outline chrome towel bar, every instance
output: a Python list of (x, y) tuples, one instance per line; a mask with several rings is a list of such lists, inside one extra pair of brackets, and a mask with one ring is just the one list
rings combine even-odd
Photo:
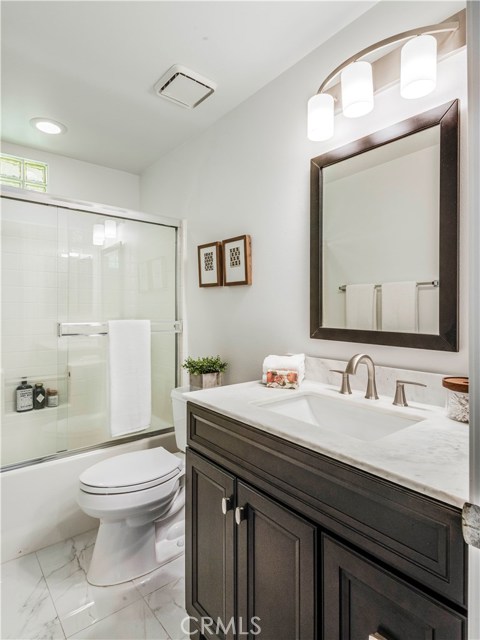
[[(59, 337), (80, 336), (99, 336), (108, 335), (108, 326), (106, 321), (104, 322), (92, 322), (70, 323), (57, 323), (57, 332)], [(178, 320), (174, 321), (152, 321), (151, 326), (152, 332), (157, 332), (182, 333), (182, 323)]]
[[(433, 281), (428, 281), (416, 282), (417, 286), (426, 286), (439, 287), (439, 280), (431, 280)], [(338, 287), (339, 291), (345, 292), (346, 290), (346, 285), (345, 284)], [(383, 286), (380, 284), (375, 284), (375, 289), (379, 289)]]

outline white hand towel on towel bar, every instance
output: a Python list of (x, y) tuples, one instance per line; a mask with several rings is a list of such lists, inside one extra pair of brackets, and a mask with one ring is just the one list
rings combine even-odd
[(354, 284), (350, 285), (346, 285), (346, 328), (350, 329), (367, 330), (376, 330), (376, 292), (374, 284)]
[(382, 310), (382, 331), (409, 332), (418, 332), (418, 301), (417, 285), (415, 281), (399, 282), (383, 283), (382, 286), (381, 306)]
[(108, 322), (108, 369), (109, 391), (109, 414), (110, 434), (114, 437), (145, 429), (150, 426), (151, 418), (151, 328), (149, 320), (114, 320)]

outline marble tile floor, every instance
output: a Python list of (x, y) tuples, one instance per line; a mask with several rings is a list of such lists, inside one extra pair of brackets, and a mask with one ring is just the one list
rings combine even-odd
[(1, 640), (64, 640), (68, 638), (79, 640), (183, 640), (189, 637), (182, 629), (182, 621), (187, 615), (184, 606), (184, 555), (146, 576), (123, 584), (109, 587), (94, 587), (86, 581), (86, 570), (93, 551), (97, 530), (93, 530), (5, 563), (1, 565)]

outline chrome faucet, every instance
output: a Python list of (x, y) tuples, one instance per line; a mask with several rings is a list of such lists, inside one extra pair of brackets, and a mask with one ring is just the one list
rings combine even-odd
[(352, 375), (356, 374), (356, 371), (359, 364), (363, 362), (367, 367), (367, 372), (368, 378), (365, 398), (370, 399), (378, 399), (375, 378), (375, 367), (372, 358), (366, 354), (355, 354), (349, 361), (346, 366), (345, 373)]

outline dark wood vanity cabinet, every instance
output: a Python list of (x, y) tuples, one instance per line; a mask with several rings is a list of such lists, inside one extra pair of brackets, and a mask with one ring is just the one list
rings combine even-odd
[[(210, 618), (214, 620), (229, 621), (234, 618), (235, 576), (234, 560), (235, 556), (235, 543), (233, 510), (229, 509), (224, 515), (222, 511), (222, 501), (226, 506), (234, 494), (235, 486), (235, 478), (215, 465), (187, 450), (187, 481), (186, 520), (188, 529), (187, 564), (186, 580), (187, 610), (192, 619), (192, 628), (195, 628), (195, 621)], [(233, 629), (229, 629), (226, 633), (220, 633), (212, 637), (234, 639)]]
[(457, 509), (227, 417), (188, 403), (186, 603), (194, 638), (199, 637), (233, 640), (414, 640), (463, 640), (466, 636), (466, 550), (461, 531), (461, 510)]
[(308, 640), (315, 637), (315, 585), (316, 573), (314, 564), (317, 530), (315, 526), (222, 470), (216, 465), (188, 450), (187, 454), (188, 504), (187, 520), (189, 527), (187, 554), (187, 593), (188, 611), (193, 620), (192, 628), (200, 630), (203, 621), (204, 636), (217, 638), (269, 638), (277, 640)]
[(327, 535), (322, 537), (323, 579), (324, 635), (325, 640), (382, 640), (451, 640), (465, 637), (466, 632), (464, 616), (459, 616), (403, 580), (398, 578)]

